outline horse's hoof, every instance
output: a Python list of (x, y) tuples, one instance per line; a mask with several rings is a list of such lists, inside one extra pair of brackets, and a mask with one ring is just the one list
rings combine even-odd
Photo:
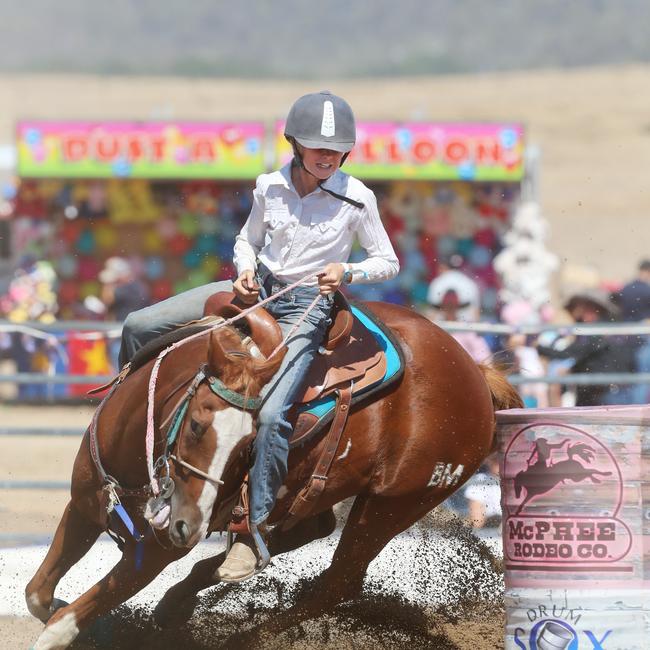
[[(53, 616), (56, 611), (69, 605), (69, 603), (61, 599), (53, 598), (49, 608), (49, 614), (46, 620), (48, 620)], [(48, 621), (43, 621), (46, 622)]]

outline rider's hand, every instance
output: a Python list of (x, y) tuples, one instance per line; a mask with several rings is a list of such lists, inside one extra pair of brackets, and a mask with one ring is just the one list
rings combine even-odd
[(323, 273), (318, 277), (318, 281), (321, 295), (328, 295), (333, 293), (338, 289), (342, 282), (345, 271), (344, 265), (340, 263), (330, 263), (325, 268)]
[(238, 298), (247, 304), (252, 304), (257, 301), (259, 293), (259, 287), (255, 281), (255, 275), (253, 270), (247, 270), (242, 272), (233, 285), (233, 289)]

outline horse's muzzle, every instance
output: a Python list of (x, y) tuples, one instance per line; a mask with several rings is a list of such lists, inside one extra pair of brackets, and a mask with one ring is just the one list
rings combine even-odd
[(187, 522), (182, 519), (176, 519), (170, 527), (169, 536), (173, 544), (178, 547), (185, 547), (190, 546), (190, 541), (193, 536), (190, 528)]

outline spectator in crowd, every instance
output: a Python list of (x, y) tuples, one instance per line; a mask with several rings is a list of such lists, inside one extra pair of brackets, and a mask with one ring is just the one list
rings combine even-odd
[[(537, 377), (542, 377), (545, 373), (544, 365), (537, 350), (525, 334), (513, 333), (508, 336), (506, 340), (504, 354), (499, 357), (500, 361), (505, 361), (510, 368), (510, 373), (521, 375), (530, 379)], [(543, 383), (534, 383), (529, 381), (517, 387), (526, 407), (531, 408), (544, 408), (549, 406), (548, 386)]]
[[(491, 351), (484, 338), (475, 332), (467, 331), (462, 332), (452, 332), (451, 334), (470, 355), (476, 362), (484, 362), (490, 357)], [(432, 303), (432, 307), (440, 313), (441, 320), (454, 322), (460, 320), (459, 315), (459, 311), (469, 306), (469, 303), (461, 303), (459, 299), (458, 294), (454, 289), (447, 289), (439, 303)]]
[[(100, 301), (95, 298), (97, 304), (96, 308), (100, 309), (109, 320), (124, 321), (129, 313), (136, 311), (150, 304), (150, 297), (146, 285), (137, 279), (132, 267), (126, 259), (119, 257), (111, 257), (106, 260), (104, 267), (99, 274), (99, 279), (102, 284)], [(119, 370), (119, 361), (120, 339), (118, 338), (109, 342), (109, 353), (114, 370)]]
[[(546, 374), (545, 366), (533, 344), (533, 338), (517, 332), (512, 332), (500, 340), (500, 348), (498, 354), (498, 360), (510, 369), (510, 373), (524, 376), (528, 378), (541, 377)], [(537, 309), (531, 301), (522, 298), (506, 303), (501, 310), (501, 321), (516, 328), (525, 325), (538, 325), (542, 319), (541, 310)], [(518, 386), (518, 390), (527, 408), (543, 408), (549, 406), (549, 394), (548, 385), (541, 383), (533, 383), (529, 381)]]
[[(627, 322), (647, 321), (650, 325), (650, 259), (645, 259), (639, 264), (637, 277), (625, 285), (615, 296), (622, 313), (622, 319)], [(635, 338), (635, 360), (637, 373), (650, 373), (650, 335), (641, 335)], [(650, 402), (650, 386), (646, 384), (637, 384), (631, 388), (631, 399), (632, 403), (644, 404)]]
[(105, 306), (108, 316), (114, 320), (123, 321), (130, 312), (136, 311), (148, 305), (150, 301), (149, 294), (146, 286), (136, 278), (130, 263), (126, 259), (119, 257), (112, 257), (107, 260), (103, 269), (99, 274), (99, 279), (102, 284), (101, 299)]
[(636, 278), (623, 286), (623, 288), (617, 293), (615, 297), (621, 311), (622, 320), (626, 322), (632, 322), (650, 319), (650, 258), (640, 262), (638, 269), (638, 274)]
[[(428, 288), (427, 301), (432, 306), (440, 305), (443, 297), (448, 290), (455, 291), (463, 307), (458, 309), (457, 316), (458, 320), (472, 322), (478, 320), (480, 313), (480, 290), (478, 284), (461, 270), (463, 259), (460, 255), (455, 254), (441, 259), (438, 264), (438, 274), (431, 282)], [(434, 313), (429, 315), (432, 320), (438, 315)]]
[[(590, 373), (621, 373), (634, 371), (633, 351), (629, 345), (625, 345), (625, 341), (598, 335), (580, 335), (575, 337), (574, 341), (562, 349), (558, 349), (551, 345), (536, 344), (537, 350), (541, 355), (551, 359), (572, 359), (571, 372), (575, 374)], [(619, 310), (606, 293), (596, 289), (586, 289), (571, 296), (564, 306), (576, 323), (594, 324), (613, 321), (618, 317)], [(576, 391), (576, 406), (589, 406), (619, 403), (626, 403), (627, 397), (620, 386), (613, 384), (607, 385), (578, 385)]]
[(467, 517), (471, 526), (476, 529), (498, 527), (501, 522), (501, 492), (499, 474), (499, 462), (498, 457), (496, 452), (487, 458), (482, 468), (468, 482), (463, 491), (464, 496), (467, 500), (468, 512)]

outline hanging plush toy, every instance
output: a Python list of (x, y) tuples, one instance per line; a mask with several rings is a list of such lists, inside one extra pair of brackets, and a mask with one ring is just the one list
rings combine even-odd
[(545, 240), (547, 236), (547, 224), (542, 216), (538, 204), (531, 202), (521, 204), (515, 214), (510, 231), (504, 237), (506, 247), (494, 258), (494, 268), (500, 274), (503, 285), (500, 295), (501, 301), (507, 305), (526, 303), (531, 307), (537, 321), (542, 320), (548, 310), (551, 296), (549, 285), (551, 275), (558, 267), (558, 257), (545, 248)]
[(46, 261), (38, 261), (26, 268), (16, 271), (6, 294), (0, 297), (0, 313), (13, 322), (38, 321), (49, 323), (53, 322), (58, 308), (56, 295), (54, 289), (56, 282), (56, 274), (51, 264)]

